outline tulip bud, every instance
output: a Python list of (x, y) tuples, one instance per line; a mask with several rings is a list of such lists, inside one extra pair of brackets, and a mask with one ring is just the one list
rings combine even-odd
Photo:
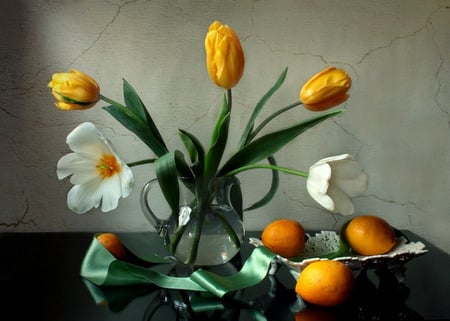
[(351, 79), (344, 70), (333, 67), (328, 67), (314, 76), (304, 84), (300, 92), (299, 97), (300, 100), (307, 109), (314, 111), (323, 111), (338, 105), (347, 100), (349, 96), (347, 93), (351, 86)]
[(57, 101), (55, 104), (58, 108), (65, 110), (74, 110), (87, 109), (95, 105), (100, 100), (100, 89), (96, 81), (89, 76), (77, 70), (73, 69), (66, 73), (57, 73), (53, 74), (52, 79), (48, 85), (48, 87), (52, 89), (52, 93)]
[(225, 89), (229, 89), (235, 86), (241, 78), (243, 73), (245, 62), (243, 51), (238, 37), (232, 29), (228, 25), (223, 25), (219, 22), (215, 21), (210, 26), (205, 39), (206, 63), (208, 73), (212, 81), (217, 85)]

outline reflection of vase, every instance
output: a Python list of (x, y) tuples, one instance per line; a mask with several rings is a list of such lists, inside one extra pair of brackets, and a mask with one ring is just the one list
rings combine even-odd
[[(242, 306), (242, 289), (235, 291), (222, 302), (222, 298), (194, 291), (163, 288), (164, 289), (152, 288), (157, 294), (148, 301), (148, 305), (144, 312), (142, 321), (173, 320), (193, 321), (197, 320), (208, 321), (235, 321), (240, 320), (241, 311), (249, 309)], [(241, 259), (232, 262), (228, 262), (220, 265), (201, 267), (205, 270), (221, 276), (231, 276), (238, 272), (238, 268), (242, 263)], [(173, 276), (184, 277), (192, 274), (194, 266), (182, 264), (176, 264), (175, 269), (170, 272)]]
[(170, 215), (168, 219), (161, 219), (150, 207), (148, 196), (153, 184), (157, 184), (157, 180), (153, 179), (144, 186), (141, 197), (141, 204), (144, 212), (151, 223), (163, 238), (170, 252), (183, 263), (200, 266), (215, 265), (226, 263), (239, 252), (244, 235), (244, 229), (242, 219), (242, 198), (239, 181), (236, 177), (218, 177), (208, 182), (207, 186), (200, 186), (194, 179), (186, 178), (179, 178), (180, 199), (179, 212), (175, 215)]

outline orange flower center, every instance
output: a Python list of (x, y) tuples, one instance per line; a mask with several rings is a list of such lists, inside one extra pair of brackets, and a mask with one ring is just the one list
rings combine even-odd
[(97, 169), (99, 174), (102, 178), (102, 179), (106, 179), (111, 177), (121, 171), (121, 167), (117, 160), (115, 156), (110, 154), (103, 154), (96, 166)]

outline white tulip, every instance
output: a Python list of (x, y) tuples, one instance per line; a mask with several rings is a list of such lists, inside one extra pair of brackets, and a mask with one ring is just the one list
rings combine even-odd
[(364, 194), (366, 192), (368, 183), (368, 177), (358, 162), (349, 154), (344, 154), (326, 158), (320, 160), (310, 167), (307, 182), (307, 190), (311, 197), (322, 206), (328, 210), (346, 215), (351, 215), (354, 211), (354, 207), (351, 198)]
[(85, 122), (76, 127), (67, 137), (66, 141), (73, 153), (70, 153), (64, 156), (58, 161), (57, 168), (57, 175), (60, 180), (71, 175), (70, 181), (74, 185), (68, 194), (67, 200), (68, 206), (71, 210), (79, 214), (82, 214), (92, 209), (101, 206), (103, 212), (111, 211), (117, 207), (119, 198), (129, 196), (132, 190), (134, 182), (133, 174), (130, 168), (119, 158), (111, 145), (95, 125), (89, 122)]

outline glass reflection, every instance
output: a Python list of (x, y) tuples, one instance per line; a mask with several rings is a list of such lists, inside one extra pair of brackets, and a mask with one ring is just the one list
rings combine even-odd
[[(96, 303), (101, 306), (105, 306), (115, 313), (120, 313), (134, 299), (145, 296), (148, 301), (146, 308), (142, 312), (142, 321), (175, 320), (191, 321), (200, 320), (264, 321), (323, 320), (424, 320), (419, 314), (405, 304), (410, 291), (404, 282), (405, 267), (401, 265), (390, 265), (371, 270), (362, 270), (356, 273), (356, 284), (351, 299), (343, 305), (331, 308), (325, 308), (306, 304), (294, 292), (295, 281), (285, 267), (280, 267), (275, 274), (267, 276), (265, 280), (256, 286), (237, 292), (223, 298), (219, 298), (207, 293), (164, 289), (153, 286), (99, 287), (86, 280), (85, 283)], [(238, 270), (240, 266), (230, 269), (228, 265), (228, 273)]]

